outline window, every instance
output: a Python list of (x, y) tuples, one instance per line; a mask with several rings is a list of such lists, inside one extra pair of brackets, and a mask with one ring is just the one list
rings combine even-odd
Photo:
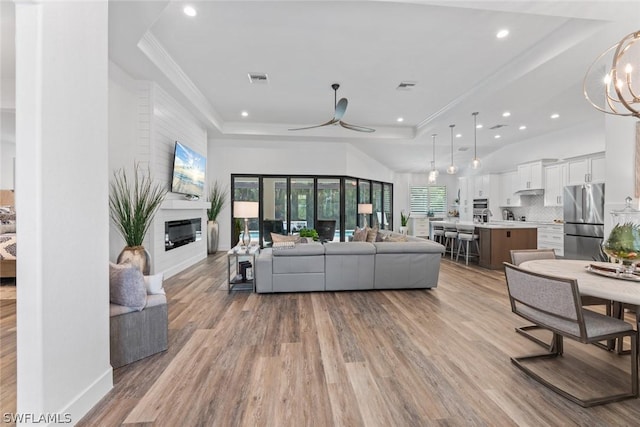
[(447, 211), (447, 195), (446, 186), (419, 186), (410, 188), (410, 212), (418, 214), (429, 214), (431, 213), (436, 216), (446, 215)]

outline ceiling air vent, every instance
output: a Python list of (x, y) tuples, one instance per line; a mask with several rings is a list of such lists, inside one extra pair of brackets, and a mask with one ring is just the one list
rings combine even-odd
[(417, 85), (417, 82), (415, 81), (402, 81), (397, 87), (396, 89), (399, 90), (403, 90), (408, 91), (412, 89)]
[(268, 83), (268, 77), (266, 73), (249, 73), (248, 76), (251, 83), (261, 83), (265, 84)]
[(469, 150), (469, 147), (465, 146), (460, 146), (462, 147), (459, 147), (457, 151), (464, 152)]
[(489, 128), (492, 130), (493, 130), (508, 126), (509, 125), (502, 124), (498, 124), (492, 127)]

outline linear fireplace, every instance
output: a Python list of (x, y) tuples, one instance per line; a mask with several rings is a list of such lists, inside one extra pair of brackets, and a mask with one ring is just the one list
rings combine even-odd
[(190, 243), (201, 240), (202, 236), (201, 227), (201, 218), (194, 218), (185, 220), (165, 221), (165, 252)]

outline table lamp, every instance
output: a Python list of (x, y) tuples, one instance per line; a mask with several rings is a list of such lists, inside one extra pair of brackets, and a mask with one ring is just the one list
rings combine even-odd
[(249, 218), (257, 218), (259, 215), (259, 202), (241, 201), (234, 201), (234, 218), (244, 218), (244, 230), (242, 240), (243, 245), (248, 247), (251, 241), (251, 237), (249, 233), (249, 229), (248, 222)]
[(372, 209), (372, 204), (362, 203), (363, 204), (358, 204), (358, 214), (363, 214), (364, 216), (364, 227), (368, 226), (367, 225), (367, 216), (372, 214), (373, 210)]

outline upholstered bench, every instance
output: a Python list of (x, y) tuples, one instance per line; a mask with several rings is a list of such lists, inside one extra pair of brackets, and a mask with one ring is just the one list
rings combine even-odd
[(133, 308), (115, 304), (110, 304), (110, 358), (112, 367), (117, 368), (168, 349), (168, 313), (166, 295), (147, 295), (147, 304), (141, 312)]

